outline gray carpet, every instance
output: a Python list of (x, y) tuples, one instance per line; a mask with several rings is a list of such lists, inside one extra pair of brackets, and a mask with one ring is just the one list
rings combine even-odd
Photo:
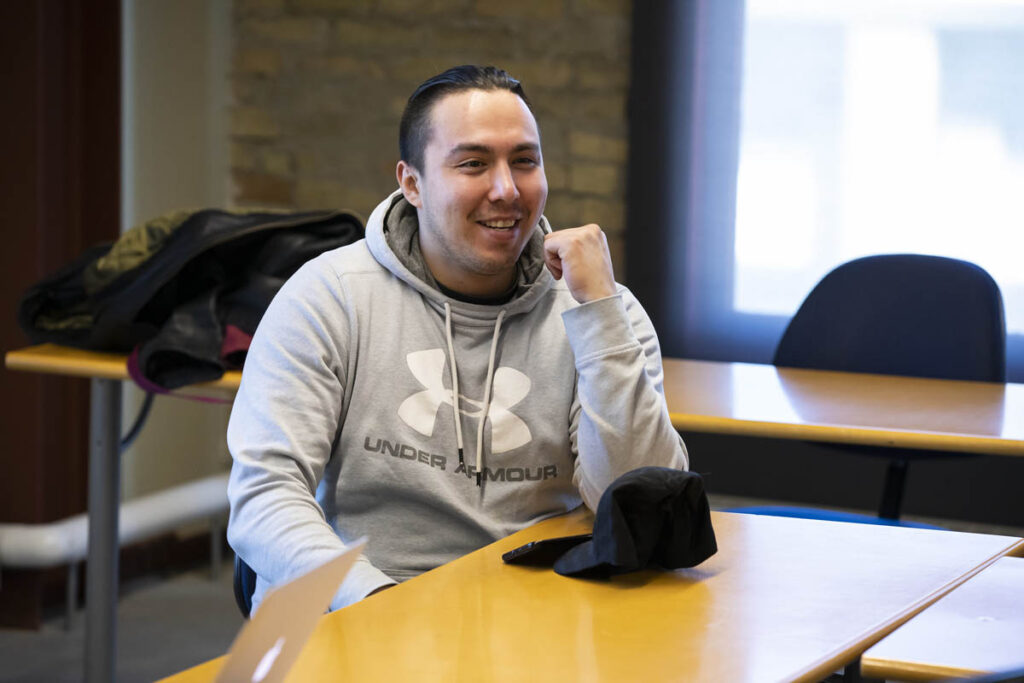
[[(225, 563), (216, 580), (211, 580), (209, 567), (164, 578), (144, 578), (123, 587), (118, 610), (119, 639), (117, 657), (117, 680), (127, 682), (157, 680), (225, 653), (241, 625), (242, 619), (233, 599), (231, 564)], [(63, 615), (56, 615), (38, 631), (0, 630), (0, 681), (9, 681), (50, 683), (82, 680), (84, 653), (84, 611), (76, 612), (71, 631), (65, 631)]]

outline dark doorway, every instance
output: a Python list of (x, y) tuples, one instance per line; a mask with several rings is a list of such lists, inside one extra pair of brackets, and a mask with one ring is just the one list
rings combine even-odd
[[(0, 109), (3, 161), (0, 165), (0, 204), (5, 208), (0, 275), (0, 350), (5, 352), (28, 343), (14, 322), (17, 303), (25, 288), (75, 258), (87, 245), (114, 239), (120, 230), (120, 135), (121, 9), (119, 0), (10, 0), (0, 4), (0, 83), (6, 104)], [(0, 370), (0, 435), (0, 522), (36, 523), (51, 521), (85, 511), (86, 487), (88, 384), (83, 380), (48, 378)], [(36, 627), (41, 621), (44, 604), (63, 598), (64, 574), (61, 568), (51, 571), (3, 569), (3, 589), (0, 593), (0, 626)]]

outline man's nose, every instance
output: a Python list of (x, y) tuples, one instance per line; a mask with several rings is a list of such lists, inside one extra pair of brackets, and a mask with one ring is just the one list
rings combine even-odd
[(517, 200), (520, 194), (510, 167), (506, 164), (499, 164), (494, 167), (491, 180), (491, 189), (489, 197), (491, 201), (502, 201), (511, 202)]

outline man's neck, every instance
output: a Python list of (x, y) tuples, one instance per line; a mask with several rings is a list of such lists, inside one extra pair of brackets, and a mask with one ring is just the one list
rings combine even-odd
[(481, 305), (501, 305), (506, 303), (514, 297), (518, 282), (515, 273), (513, 279), (508, 288), (504, 291), (495, 295), (477, 295), (464, 293), (446, 286), (439, 280), (435, 278), (435, 282), (439, 290), (447, 297), (466, 303)]

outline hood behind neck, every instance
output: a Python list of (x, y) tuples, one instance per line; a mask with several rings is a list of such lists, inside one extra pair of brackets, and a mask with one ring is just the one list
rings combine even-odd
[(471, 317), (493, 319), (499, 309), (504, 309), (507, 315), (529, 311), (555, 282), (544, 264), (543, 253), (543, 235), (551, 230), (546, 218), (542, 217), (519, 258), (516, 290), (511, 300), (502, 306), (489, 306), (462, 302), (448, 297), (440, 291), (436, 281), (423, 259), (418, 237), (419, 226), (416, 209), (405, 199), (400, 190), (396, 191), (378, 205), (369, 218), (366, 230), (368, 247), (376, 260), (394, 275), (419, 292), (440, 310), (447, 301), (453, 310)]

